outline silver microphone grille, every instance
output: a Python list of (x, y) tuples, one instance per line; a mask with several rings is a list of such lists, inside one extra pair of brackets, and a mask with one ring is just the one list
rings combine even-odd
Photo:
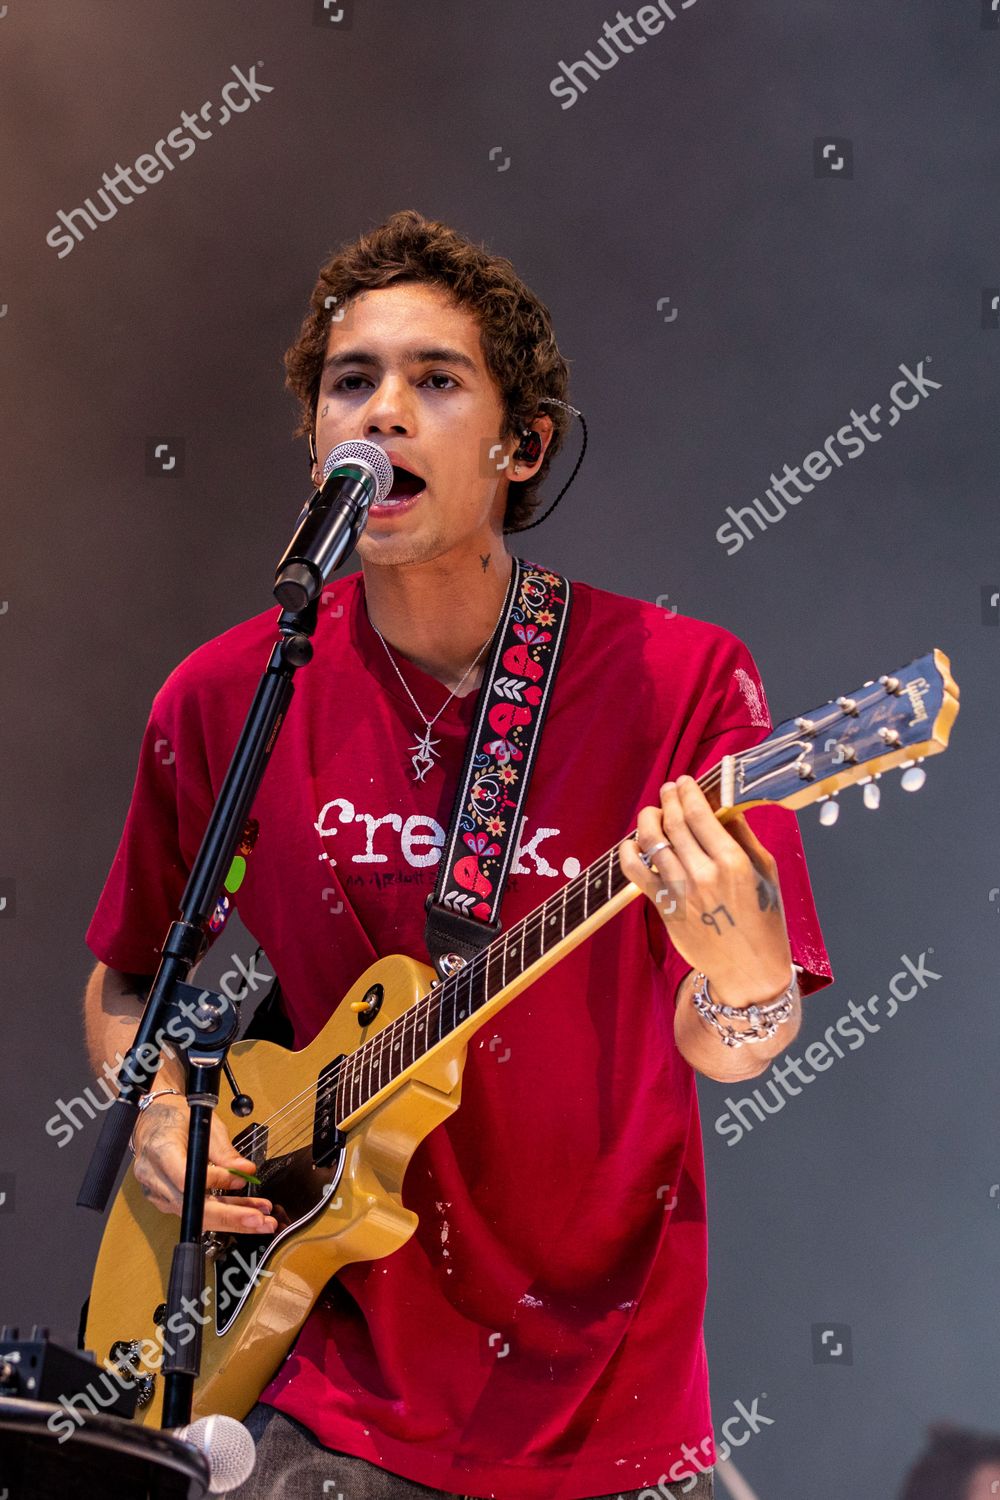
[(325, 483), (334, 468), (350, 463), (362, 463), (372, 471), (378, 487), (377, 502), (383, 501), (391, 490), (394, 478), (392, 466), (382, 449), (373, 443), (361, 440), (351, 440), (338, 445), (328, 455), (323, 466), (323, 482)]
[(176, 1435), (203, 1453), (208, 1461), (210, 1473), (210, 1494), (225, 1493), (243, 1484), (253, 1471), (256, 1456), (254, 1440), (248, 1429), (235, 1419), (222, 1415), (211, 1415), (179, 1430)]

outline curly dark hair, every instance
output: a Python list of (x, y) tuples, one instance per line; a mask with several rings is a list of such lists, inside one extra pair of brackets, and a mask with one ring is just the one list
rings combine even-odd
[(1000, 1435), (971, 1431), (943, 1422), (932, 1425), (928, 1430), (928, 1445), (906, 1477), (897, 1500), (966, 1500), (971, 1479), (979, 1467), (988, 1464), (1000, 1464)]
[(500, 393), (504, 410), (501, 441), (517, 435), (542, 414), (552, 417), (553, 432), (538, 472), (527, 482), (510, 481), (504, 520), (505, 528), (522, 527), (539, 504), (538, 490), (570, 427), (571, 415), (559, 406), (541, 406), (544, 397), (567, 401), (568, 366), (558, 349), (549, 310), (522, 282), (509, 259), (490, 254), (484, 247), (474, 245), (444, 223), (428, 219), (413, 209), (395, 212), (383, 224), (342, 248), (321, 268), (297, 340), (285, 353), (286, 385), (300, 401), (300, 419), (294, 436), (306, 436), (313, 429), (332, 313), (359, 292), (413, 280), (439, 286), (478, 318), (485, 364)]

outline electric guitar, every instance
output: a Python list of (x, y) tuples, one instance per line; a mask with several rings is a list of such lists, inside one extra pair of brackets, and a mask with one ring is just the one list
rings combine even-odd
[[(481, 1026), (641, 892), (621, 872), (616, 845), (443, 981), (429, 966), (399, 955), (380, 959), (360, 976), (314, 1041), (296, 1053), (263, 1041), (242, 1041), (230, 1049), (235, 1075), (254, 1101), (254, 1119), (233, 1135), (234, 1146), (256, 1164), (260, 1194), (272, 1201), (279, 1228), (272, 1236), (206, 1234), (206, 1295), (197, 1321), (202, 1325), (201, 1373), (195, 1385), (193, 1420), (214, 1412), (242, 1419), (273, 1376), (328, 1280), (343, 1264), (390, 1255), (413, 1234), (419, 1219), (402, 1201), (403, 1176), (420, 1141), (459, 1107), (467, 1045)], [(918, 762), (945, 749), (959, 704), (948, 658), (937, 649), (906, 667), (778, 728), (755, 748), (727, 756), (698, 780), (720, 821), (763, 803), (795, 809), (822, 800), (825, 823), (839, 789), (901, 766), (906, 789), (916, 789), (925, 775)], [(196, 1325), (162, 1327), (177, 1219), (150, 1206), (130, 1172), (115, 1200), (101, 1244), (90, 1297), (87, 1342), (103, 1365), (140, 1389), (136, 1421), (158, 1425), (162, 1396), (162, 1350), (191, 1343)]]

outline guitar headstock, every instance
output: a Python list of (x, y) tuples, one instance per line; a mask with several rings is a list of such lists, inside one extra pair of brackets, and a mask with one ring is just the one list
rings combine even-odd
[(847, 785), (870, 780), (893, 767), (904, 767), (904, 785), (914, 790), (922, 783), (924, 772), (911, 769), (926, 756), (945, 750), (959, 705), (959, 690), (950, 673), (949, 658), (936, 649), (916, 661), (814, 711), (779, 725), (761, 745), (724, 759), (721, 768), (721, 811), (772, 803), (795, 809), (831, 796)]

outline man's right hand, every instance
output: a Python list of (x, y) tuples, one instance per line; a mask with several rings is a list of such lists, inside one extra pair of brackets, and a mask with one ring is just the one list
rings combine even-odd
[[(180, 1215), (186, 1162), (189, 1107), (184, 1096), (166, 1095), (157, 1099), (139, 1115), (133, 1139), (135, 1152), (134, 1173), (145, 1197), (161, 1211)], [(204, 1221), (204, 1229), (228, 1233), (275, 1234), (278, 1226), (269, 1199), (244, 1196), (248, 1185), (227, 1169), (234, 1168), (253, 1174), (256, 1164), (236, 1152), (217, 1113), (212, 1117)]]

